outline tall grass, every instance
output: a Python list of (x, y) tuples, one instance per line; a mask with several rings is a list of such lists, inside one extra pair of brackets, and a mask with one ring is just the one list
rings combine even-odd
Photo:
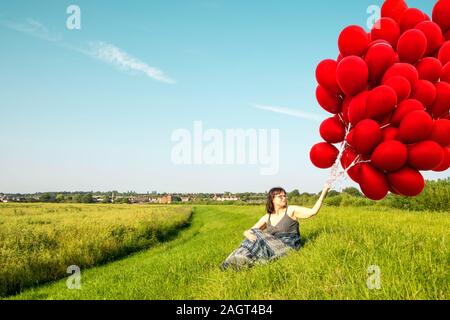
[[(420, 195), (413, 197), (408, 197), (390, 194), (387, 197), (380, 201), (373, 201), (361, 196), (356, 196), (343, 192), (337, 195), (326, 197), (325, 204), (333, 206), (350, 207), (348, 206), (356, 207), (369, 206), (382, 207), (386, 207), (398, 209), (402, 209), (412, 211), (421, 211), (450, 212), (450, 178), (433, 181), (427, 181), (426, 185), (423, 191)], [(307, 202), (311, 206), (318, 197), (319, 196), (310, 196)], [(299, 202), (298, 199), (294, 199), (291, 203)], [(300, 201), (300, 203), (304, 202), (306, 201)]]
[(188, 224), (192, 212), (191, 208), (178, 206), (174, 207), (150, 206), (94, 205), (66, 204), (0, 204), (0, 297), (23, 290), (26, 287), (66, 277), (68, 266), (75, 265), (84, 268), (112, 261), (133, 252), (149, 247), (174, 236), (178, 229)]
[[(81, 290), (69, 290), (64, 280), (25, 291), (12, 299), (212, 299), (216, 300), (229, 299), (450, 299), (450, 245), (449, 240), (450, 214), (442, 212), (412, 212), (381, 207), (333, 207), (325, 205), (316, 217), (300, 222), (302, 248), (277, 261), (238, 272), (231, 271), (221, 272), (218, 265), (242, 242), (242, 231), (252, 226), (264, 213), (264, 207), (238, 206), (196, 206), (191, 225), (174, 239), (116, 262), (82, 271)], [(381, 289), (368, 289), (368, 267), (374, 264), (380, 268)]]

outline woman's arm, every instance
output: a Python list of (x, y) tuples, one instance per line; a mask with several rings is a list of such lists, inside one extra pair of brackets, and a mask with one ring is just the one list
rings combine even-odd
[(330, 187), (327, 183), (324, 187), (320, 196), (313, 208), (307, 208), (299, 206), (289, 206), (290, 209), (291, 207), (294, 211), (294, 216), (298, 219), (306, 219), (311, 217), (317, 214), (322, 206), (324, 198), (325, 198), (327, 194), (330, 189)]
[(255, 235), (251, 233), (251, 229), (259, 229), (263, 230), (265, 228), (267, 219), (267, 215), (265, 215), (251, 228), (248, 230), (244, 231), (243, 235), (248, 239), (252, 241), (256, 240), (256, 236)]

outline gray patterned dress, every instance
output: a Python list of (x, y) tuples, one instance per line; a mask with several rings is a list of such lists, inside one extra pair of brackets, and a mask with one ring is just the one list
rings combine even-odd
[(229, 268), (236, 270), (256, 265), (265, 263), (286, 255), (289, 251), (300, 249), (300, 238), (299, 223), (288, 216), (286, 207), (286, 212), (280, 221), (274, 227), (270, 221), (270, 213), (266, 230), (255, 229), (251, 229), (252, 233), (256, 236), (257, 240), (253, 241), (246, 238), (242, 242), (239, 247), (230, 254), (220, 266), (223, 271)]

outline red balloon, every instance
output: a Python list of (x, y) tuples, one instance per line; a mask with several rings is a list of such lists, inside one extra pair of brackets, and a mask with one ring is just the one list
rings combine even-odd
[(403, 195), (395, 189), (392, 185), (389, 185), (389, 192), (393, 193), (391, 194), (395, 194), (401, 196)]
[(381, 83), (384, 85), (391, 86), (389, 87), (393, 88), (397, 95), (397, 99), (399, 103), (400, 102), (409, 97), (411, 93), (411, 87), (410, 83), (405, 77), (399, 76), (394, 76)]
[(444, 39), (441, 28), (440, 29), (439, 25), (431, 21), (425, 21), (420, 23), (415, 27), (415, 28), (423, 32), (427, 39), (427, 46), (426, 55), (430, 55), (434, 53), (443, 43)]
[(371, 84), (378, 84), (382, 78), (387, 69), (389, 69), (395, 62), (396, 58), (396, 54), (391, 45), (383, 43), (379, 43), (371, 46), (367, 51), (365, 57), (365, 61), (368, 66), (369, 70), (369, 80)]
[(398, 170), (404, 166), (408, 158), (408, 150), (406, 146), (400, 142), (395, 140), (383, 142), (376, 147), (371, 156), (371, 164), (377, 168), (381, 170), (390, 171), (394, 171)]
[(367, 97), (366, 109), (366, 113), (367, 117), (373, 118), (383, 116), (393, 111), (397, 103), (397, 96), (395, 91), (390, 86), (382, 85), (377, 87), (370, 91)]
[(381, 16), (384, 17), (389, 17), (393, 19), (398, 22), (399, 22), (402, 15), (408, 8), (407, 3), (403, 0), (386, 0), (383, 5), (381, 9)]
[(338, 63), (336, 61), (329, 59), (321, 61), (318, 65), (316, 69), (316, 78), (318, 83), (324, 88), (328, 91), (334, 93), (339, 94), (340, 90), (339, 86), (336, 80), (336, 71)]
[(384, 173), (378, 170), (369, 164), (367, 163), (362, 163), (359, 170), (359, 176), (360, 180), (359, 184), (363, 193), (370, 199), (375, 200), (380, 200), (384, 198), (387, 194), (389, 190), (388, 182)]
[(329, 168), (334, 164), (336, 160), (339, 153), (338, 149), (333, 145), (326, 142), (322, 142), (317, 144), (313, 146), (310, 152), (310, 158), (312, 162), (316, 167), (324, 169)]
[(355, 25), (351, 25), (343, 29), (339, 37), (338, 42), (338, 46), (341, 54), (345, 57), (353, 55), (358, 56), (362, 56), (366, 51), (368, 47), (369, 43), (369, 39), (368, 35), (364, 29), (360, 27)]
[(391, 120), (392, 113), (390, 113), (380, 116), (372, 118), (380, 125), (380, 127), (384, 127), (388, 125), (391, 125)]
[(438, 0), (433, 9), (432, 16), (432, 20), (440, 26), (443, 32), (449, 31), (450, 27), (450, 0)]
[(349, 96), (353, 96), (367, 88), (368, 84), (369, 71), (367, 65), (364, 60), (359, 57), (353, 56), (348, 56), (343, 59), (338, 65), (337, 70), (337, 81), (340, 87), (345, 94)]
[(424, 111), (425, 109), (423, 105), (420, 101), (413, 99), (408, 99), (403, 101), (402, 101), (395, 110), (391, 118), (391, 123), (395, 126), (399, 126), (404, 117), (408, 114), (414, 111)]
[(450, 146), (450, 120), (446, 119), (439, 119), (434, 121), (434, 123), (431, 134), (429, 138), (431, 140), (436, 142), (442, 146), (443, 147), (445, 147)]
[(441, 62), (443, 66), (449, 62), (450, 62), (450, 41), (446, 41), (441, 47), (438, 54), (438, 58)]
[(434, 118), (438, 118), (444, 115), (448, 114), (450, 107), (450, 84), (446, 82), (439, 82), (435, 84), (436, 90), (436, 98), (433, 104), (427, 109)]
[(410, 82), (411, 88), (414, 88), (416, 83), (419, 78), (418, 72), (417, 71), (415, 67), (410, 64), (406, 63), (396, 63), (387, 70), (383, 78), (383, 83), (384, 83), (389, 79), (396, 76), (402, 76), (404, 77)]
[(393, 48), (396, 48), (398, 40), (401, 34), (400, 27), (394, 19), (386, 17), (383, 17), (376, 22), (371, 31), (371, 41), (378, 40), (384, 40), (388, 42)]
[(400, 63), (400, 59), (398, 55), (398, 53), (396, 53), (396, 62), (394, 63)]
[(430, 82), (426, 80), (418, 80), (414, 89), (411, 95), (411, 98), (419, 101), (426, 107), (430, 107), (428, 106), (432, 105), (436, 98), (436, 87)]
[(342, 110), (340, 114), (343, 121), (346, 127), (347, 127), (349, 123), (348, 114), (349, 105), (352, 99), (352, 97), (351, 96), (347, 96), (344, 100), (344, 101), (342, 105)]
[(320, 134), (323, 139), (327, 142), (332, 143), (338, 143), (343, 141), (345, 136), (345, 129), (343, 124), (339, 118), (338, 116), (334, 116), (323, 121), (321, 125), (320, 126)]
[(342, 104), (342, 98), (338, 95), (328, 91), (324, 88), (322, 86), (318, 85), (316, 91), (316, 97), (319, 104), (323, 109), (333, 114), (340, 112)]
[(412, 64), (416, 63), (420, 59), (424, 56), (427, 48), (427, 39), (422, 31), (415, 29), (411, 29), (403, 33), (399, 39), (397, 47), (397, 51), (400, 59), (400, 61)]
[(442, 161), (444, 156), (444, 152), (442, 147), (437, 143), (431, 140), (427, 140), (414, 144), (408, 146), (408, 165), (416, 169), (421, 170), (431, 170), (439, 165)]
[(354, 133), (354, 129), (353, 129), (351, 130), (350, 130), (345, 139), (348, 145), (350, 145), (352, 148), (354, 145), (354, 140), (353, 142)]
[(398, 128), (397, 128), (390, 126), (382, 129), (382, 138), (381, 142), (384, 142), (394, 140), (398, 140)]
[(403, 13), (400, 19), (400, 27), (402, 32), (406, 32), (406, 31), (415, 27), (420, 23), (426, 20), (426, 16), (425, 15), (421, 10), (414, 8), (410, 8), (403, 12)]
[(418, 62), (416, 65), (416, 68), (419, 74), (419, 79), (426, 80), (427, 80), (433, 83), (437, 82), (439, 79), (441, 74), (442, 66), (441, 62), (437, 59), (432, 57), (426, 57)]
[(441, 75), (441, 81), (442, 81), (446, 82), (450, 84), (450, 62), (443, 67)]
[(419, 171), (409, 167), (405, 167), (397, 171), (387, 174), (387, 178), (391, 187), (398, 193), (405, 196), (417, 196), (423, 191), (425, 184), (423, 177)]
[(354, 129), (352, 140), (354, 149), (360, 154), (368, 154), (377, 146), (381, 139), (381, 131), (380, 127), (376, 121), (369, 119), (364, 119), (358, 123)]
[(437, 172), (441, 172), (445, 171), (450, 168), (450, 147), (445, 147), (447, 148), (443, 148), (444, 152), (444, 156), (443, 159), (439, 165), (432, 169), (433, 171)]
[(377, 39), (379, 40), (374, 40), (369, 43), (369, 48), (374, 45), (378, 44), (382, 44), (391, 45), (388, 41), (381, 39)]
[(349, 105), (348, 112), (348, 118), (352, 126), (356, 126), (358, 122), (364, 119), (366, 114), (366, 105), (367, 99), (369, 92), (367, 91), (363, 91), (352, 99)]
[(413, 143), (421, 141), (427, 139), (431, 133), (433, 125), (433, 121), (431, 117), (427, 112), (423, 111), (413, 111), (404, 117), (400, 124), (399, 131), (399, 138), (404, 144)]
[[(341, 160), (341, 164), (344, 169), (347, 169), (354, 161), (358, 155), (357, 154), (354, 150), (348, 147), (347, 147), (342, 154)], [(354, 181), (358, 183), (359, 183), (359, 172), (360, 164), (358, 163), (351, 167), (347, 172), (348, 176)]]

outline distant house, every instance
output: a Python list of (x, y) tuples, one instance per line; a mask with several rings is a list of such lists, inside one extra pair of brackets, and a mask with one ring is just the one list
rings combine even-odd
[(95, 196), (92, 196), (93, 201), (96, 202), (103, 202), (104, 198), (103, 196), (93, 195)]
[(11, 202), (25, 202), (28, 200), (25, 197), (21, 196), (16, 196), (4, 195), (0, 197), (0, 202), (6, 203)]
[(240, 200), (240, 198), (234, 195), (222, 195), (220, 196), (214, 195), (213, 200), (216, 201), (221, 201), (219, 202), (228, 201), (235, 201)]
[(184, 196), (186, 197), (181, 197), (181, 201), (184, 202), (189, 202), (190, 201), (190, 197), (188, 196)]
[(147, 203), (151, 202), (149, 197), (146, 195), (138, 195), (130, 198), (130, 203), (137, 203), (141, 204), (143, 203)]
[(165, 204), (170, 204), (172, 201), (172, 197), (171, 195), (167, 195), (167, 196), (160, 197), (158, 200), (158, 203)]

